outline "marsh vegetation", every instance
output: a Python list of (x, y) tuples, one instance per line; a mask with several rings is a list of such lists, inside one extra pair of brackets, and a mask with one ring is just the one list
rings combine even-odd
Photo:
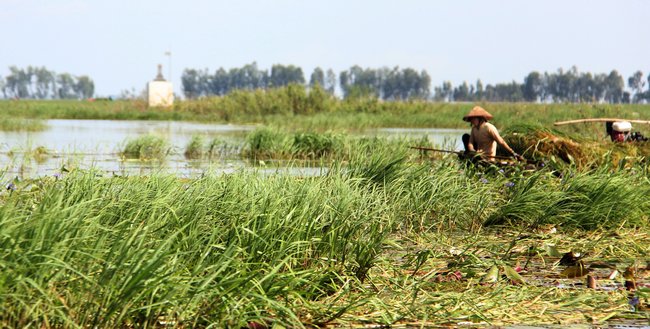
[[(404, 126), (435, 125), (457, 128), (465, 105), (369, 102), (369, 108), (310, 114), (248, 115), (264, 124), (248, 132), (242, 144), (196, 134), (180, 149), (170, 151), (168, 139), (147, 135), (125, 141), (118, 153), (143, 162), (165, 160), (173, 151), (193, 159), (235, 157), (250, 162), (250, 168), (224, 174), (207, 171), (189, 178), (171, 174), (124, 175), (68, 166), (55, 173), (36, 177), (18, 177), (3, 174), (0, 196), (0, 326), (9, 327), (79, 328), (151, 327), (221, 327), (240, 328), (393, 326), (398, 327), (545, 325), (648, 325), (650, 254), (648, 147), (644, 144), (608, 144), (599, 139), (600, 128), (586, 125), (562, 130), (549, 128), (554, 119), (576, 118), (576, 112), (565, 114), (559, 106), (493, 105), (509, 144), (537, 165), (475, 167), (459, 161), (456, 154), (421, 152), (407, 148), (412, 145), (441, 147), (425, 137), (386, 137), (354, 135), (357, 130), (400, 121)], [(225, 98), (178, 105), (168, 112), (160, 111), (154, 117), (223, 118)], [(308, 164), (328, 169), (318, 176), (263, 172), (264, 165), (277, 160), (289, 167)], [(626, 116), (635, 111), (644, 118), (646, 107), (571, 106), (608, 116)], [(59, 115), (98, 115), (104, 110), (65, 109)], [(39, 103), (21, 113), (44, 118), (38, 107), (54, 107)], [(126, 117), (138, 112), (125, 106)], [(38, 145), (24, 153), (38, 154)], [(232, 112), (227, 119), (245, 118)], [(516, 117), (528, 120), (514, 124)]]
[[(322, 176), (264, 175), (248, 172), (180, 179), (175, 175), (129, 176), (107, 176), (96, 172), (75, 170), (37, 179), (10, 181), (1, 197), (2, 293), (3, 325), (11, 327), (42, 326), (55, 327), (100, 326), (244, 327), (253, 325), (312, 326), (351, 326), (366, 323), (390, 325), (422, 324), (435, 325), (470, 323), (485, 325), (575, 323), (602, 324), (609, 320), (647, 321), (647, 293), (648, 215), (650, 208), (647, 168), (640, 164), (622, 168), (604, 165), (588, 172), (572, 166), (529, 171), (512, 168), (479, 171), (460, 165), (455, 158), (421, 158), (403, 146), (414, 141), (389, 142), (374, 139), (361, 141), (346, 161), (332, 160), (328, 174)], [(600, 286), (588, 289), (584, 275), (566, 275), (559, 256), (567, 252), (583, 253), (582, 263)], [(634, 291), (625, 290), (627, 268), (636, 270)], [(495, 265), (498, 273), (486, 283), (484, 278)], [(634, 311), (629, 303), (640, 300)]]

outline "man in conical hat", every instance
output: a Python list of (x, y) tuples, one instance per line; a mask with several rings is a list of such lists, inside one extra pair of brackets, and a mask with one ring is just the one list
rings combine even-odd
[(495, 156), (496, 156), (497, 144), (504, 148), (508, 152), (520, 161), (524, 159), (510, 147), (500, 135), (498, 131), (494, 125), (488, 122), (489, 120), (493, 119), (493, 116), (480, 106), (475, 106), (468, 114), (463, 117), (463, 120), (471, 123), (471, 132), (468, 140), (465, 144), (466, 151), (479, 153), (487, 160), (493, 161)]

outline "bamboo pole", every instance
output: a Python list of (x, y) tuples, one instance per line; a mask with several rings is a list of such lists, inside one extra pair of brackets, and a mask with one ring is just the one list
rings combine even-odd
[[(409, 148), (413, 149), (417, 149), (423, 151), (443, 152), (444, 153), (452, 153), (460, 155), (465, 155), (465, 153), (461, 151), (454, 151), (438, 149), (425, 147), (413, 146), (409, 146)], [(513, 157), (499, 156), (492, 156), (482, 155), (479, 153), (474, 152), (470, 152), (466, 155), (472, 156), (479, 155), (486, 158), (493, 158), (498, 159), (511, 160), (515, 158)]]
[(613, 122), (626, 121), (631, 123), (635, 123), (650, 124), (650, 120), (632, 120), (628, 119), (612, 118), (591, 118), (589, 119), (578, 119), (574, 120), (564, 121), (555, 122), (554, 125), (556, 126), (570, 124), (578, 123), (593, 122)]

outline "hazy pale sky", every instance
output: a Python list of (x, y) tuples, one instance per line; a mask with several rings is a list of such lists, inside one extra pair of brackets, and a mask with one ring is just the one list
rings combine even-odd
[(275, 64), (301, 66), (307, 80), (314, 68), (332, 69), (337, 75), (355, 64), (365, 68), (396, 67), (426, 70), (432, 78), (432, 88), (449, 79), (456, 86), (464, 81), (473, 84), (480, 78), (484, 85), (523, 80), (530, 71), (551, 72), (576, 66), (580, 72), (603, 73), (618, 70), (625, 80), (637, 70), (641, 70), (646, 78), (650, 71), (650, 0), (303, 0), (11, 0), (0, 0), (0, 28), (3, 44), (0, 50), (0, 77), (9, 75), (9, 67), (43, 66), (53, 72), (88, 76), (94, 80), (97, 96), (115, 96), (134, 87), (138, 93), (156, 76), (158, 64), (162, 64), (165, 77), (173, 82), (176, 91), (180, 92), (180, 78), (184, 69), (207, 69), (212, 73), (220, 67), (227, 69), (257, 62), (259, 68), (268, 70)]

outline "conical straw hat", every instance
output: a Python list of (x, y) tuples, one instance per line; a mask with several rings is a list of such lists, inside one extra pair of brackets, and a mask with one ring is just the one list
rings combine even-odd
[(480, 106), (475, 106), (467, 115), (463, 117), (463, 120), (469, 122), (472, 117), (482, 117), (487, 121), (493, 119), (493, 116)]

